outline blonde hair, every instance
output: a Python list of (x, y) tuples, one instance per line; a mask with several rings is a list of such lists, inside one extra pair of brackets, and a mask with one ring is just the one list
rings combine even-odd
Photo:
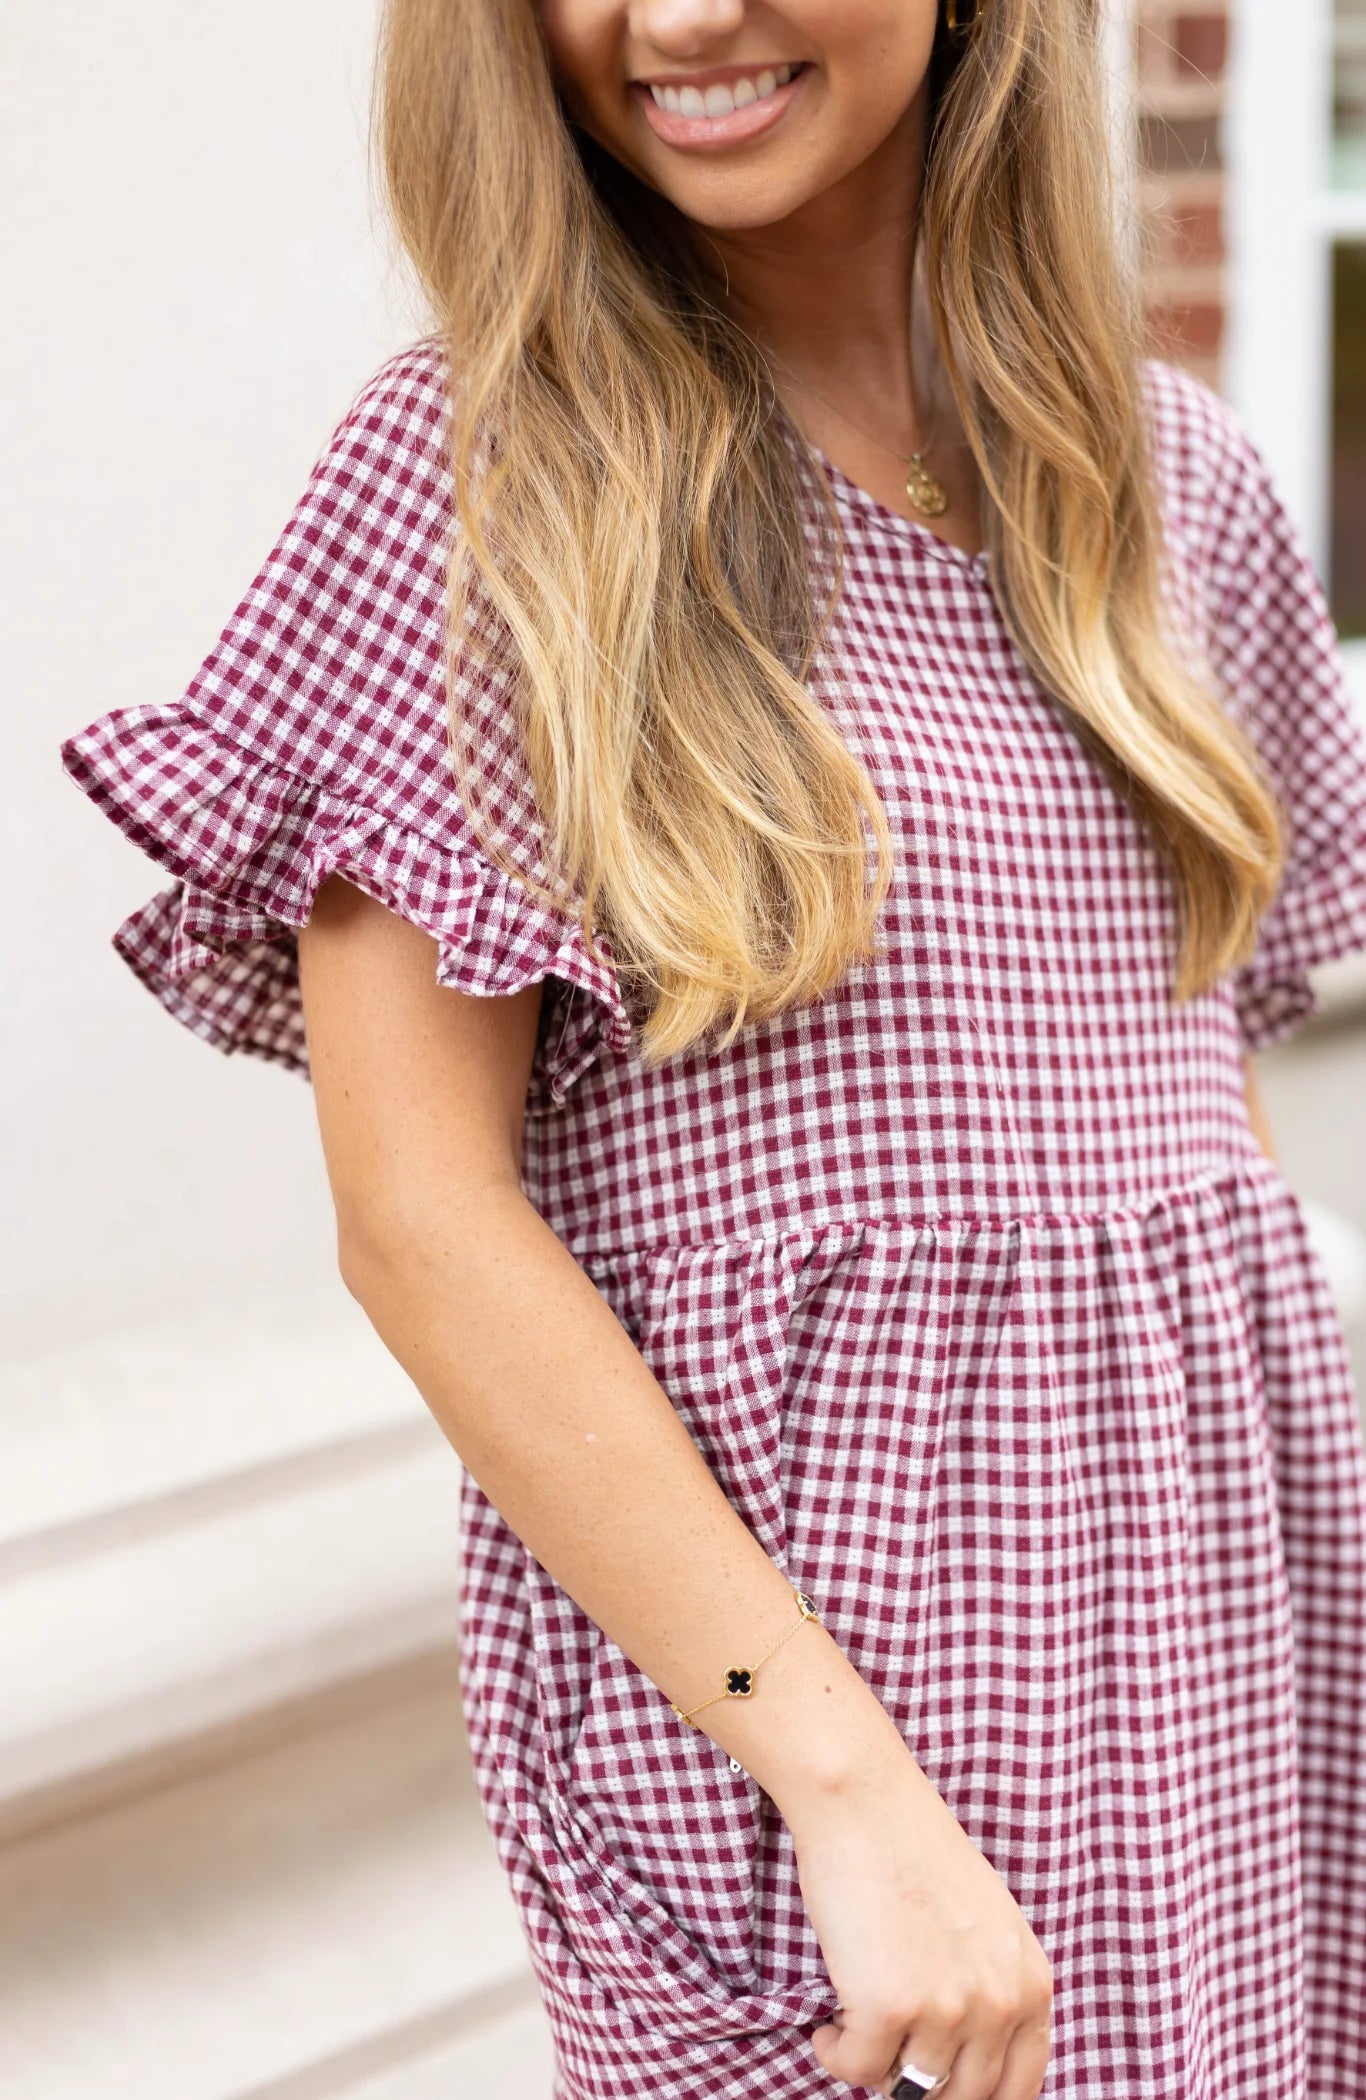
[[(519, 733), (551, 856), (647, 1010), (641, 1050), (648, 1063), (816, 997), (877, 949), (877, 918), (892, 877), (894, 844), (873, 783), (803, 683), (839, 590), (838, 525), (825, 476), (773, 407), (756, 349), (712, 304), (677, 214), (565, 120), (530, 0), (386, 0), (376, 105), (387, 205), (450, 351), (455, 522), (451, 560), (452, 635), (467, 634), (482, 601), (484, 641), (514, 667)], [(1025, 659), (1149, 828), (1174, 876), (1179, 937), (1174, 995), (1184, 1001), (1246, 956), (1284, 864), (1282, 818), (1253, 746), (1168, 640), (1160, 606), (1161, 519), (1145, 429), (1139, 272), (1118, 245), (1094, 0), (993, 0), (965, 47), (935, 46), (920, 238), (938, 348), (985, 488), (983, 531), (1000, 610)], [(803, 494), (815, 492), (830, 523), (822, 552), (803, 533)], [(481, 796), (453, 707), (452, 738), (472, 812)]]

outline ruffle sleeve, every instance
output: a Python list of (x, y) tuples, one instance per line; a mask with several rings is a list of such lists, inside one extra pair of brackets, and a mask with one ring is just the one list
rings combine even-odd
[(1341, 648), (1325, 594), (1302, 538), (1262, 456), (1229, 408), (1220, 403), (1225, 463), (1215, 503), (1211, 659), (1232, 710), (1249, 731), (1266, 762), (1288, 822), (1289, 850), (1282, 883), (1260, 926), (1255, 952), (1229, 975), (1244, 1049), (1259, 1050), (1288, 1037), (1318, 1008), (1311, 972), (1316, 966), (1366, 951), (1366, 714), (1349, 689)]
[[(548, 980), (526, 1111), (557, 1109), (576, 1080), (605, 1052), (626, 1054), (634, 1035), (605, 933), (590, 945), (576, 911), (542, 904), (483, 850), (460, 800), (448, 755), (445, 574), (450, 518), (444, 357), (430, 342), (394, 357), (369, 380), (327, 442), (277, 543), (183, 695), (106, 714), (61, 744), (65, 772), (125, 835), (174, 879), (114, 931), (114, 949), (177, 1020), (222, 1051), (254, 1054), (308, 1075), (295, 941), (327, 876), (337, 873), (434, 938), (438, 982), (477, 996), (499, 996)], [(511, 725), (508, 696), (473, 646), (456, 656), (456, 686), (477, 721), (482, 785), (499, 844), (520, 871), (562, 893), (543, 857), (536, 811)]]

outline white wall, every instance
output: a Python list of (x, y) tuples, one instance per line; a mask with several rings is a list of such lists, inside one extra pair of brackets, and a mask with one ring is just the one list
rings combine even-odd
[(41, 1344), (124, 1308), (135, 1318), (206, 1286), (225, 1293), (332, 1268), (331, 1221), (309, 1091), (281, 1069), (221, 1056), (172, 1022), (108, 947), (115, 923), (168, 878), (127, 844), (60, 772), (58, 741), (109, 708), (176, 696), (208, 650), (286, 518), (323, 439), (369, 371), (423, 325), (389, 245), (364, 149), (376, 0), (242, 0), (226, 10), (142, 0), (133, 8), (47, 0), (8, 12), (1, 130), (3, 281), (14, 301), (5, 343), (0, 562), (8, 592), (3, 693), (8, 801), (0, 846), (6, 891), (0, 1066), (6, 1089), (0, 1323)]

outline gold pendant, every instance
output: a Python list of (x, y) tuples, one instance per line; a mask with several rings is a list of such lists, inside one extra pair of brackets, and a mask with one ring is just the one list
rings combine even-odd
[(911, 456), (906, 483), (906, 493), (913, 506), (924, 515), (940, 516), (947, 508), (949, 499), (944, 486), (935, 475), (923, 465), (922, 456), (918, 453)]

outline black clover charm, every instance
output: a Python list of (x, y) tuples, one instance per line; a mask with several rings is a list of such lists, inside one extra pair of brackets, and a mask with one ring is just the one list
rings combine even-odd
[(725, 1688), (728, 1694), (739, 1696), (749, 1696), (753, 1688), (753, 1673), (749, 1668), (741, 1669), (732, 1668), (727, 1671)]

